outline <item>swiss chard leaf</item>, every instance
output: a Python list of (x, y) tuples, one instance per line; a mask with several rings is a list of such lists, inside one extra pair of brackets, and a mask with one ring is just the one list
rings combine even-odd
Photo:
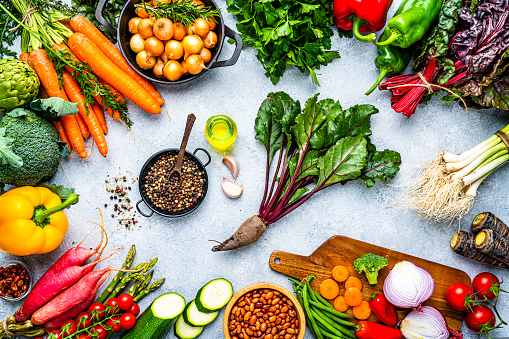
[(298, 190), (293, 194), (288, 203), (290, 204), (299, 198), (304, 194), (309, 191), (309, 189), (305, 187), (301, 187), (303, 188), (296, 189)]
[(51, 184), (48, 182), (44, 182), (37, 185), (40, 187), (44, 187), (47, 188), (54, 193), (60, 197), (62, 201), (66, 200), (68, 196), (72, 193), (74, 193), (74, 189), (72, 188), (67, 188), (62, 185)]
[(380, 151), (376, 151), (376, 146), (372, 144), (369, 138), (367, 147), (368, 153), (366, 166), (362, 169), (360, 179), (365, 183), (367, 187), (372, 187), (375, 183), (375, 179), (378, 179), (385, 183), (389, 179), (393, 179), (399, 170), (399, 166), (401, 163), (401, 155), (397, 152), (389, 150)]
[(477, 104), (486, 107), (493, 107), (498, 108), (504, 110), (509, 110), (509, 74), (507, 74), (498, 78), (493, 79), (488, 86), (484, 87), (481, 94), (477, 96), (470, 96), (470, 99)]
[(328, 149), (325, 155), (318, 160), (319, 175), (317, 187), (323, 188), (339, 182), (357, 179), (361, 174), (362, 169), (366, 166), (367, 160), (367, 139), (359, 135), (356, 137), (346, 137), (338, 141), (335, 145)]
[[(319, 176), (318, 160), (323, 156), (323, 152), (316, 150), (309, 150), (305, 155), (302, 161), (301, 168), (300, 166), (298, 177), (297, 175), (297, 180), (302, 179), (308, 176)], [(298, 157), (292, 157), (290, 160), (288, 165), (290, 170), (290, 176), (293, 177), (297, 166), (298, 161)]]
[(40, 115), (50, 120), (55, 121), (59, 121), (61, 116), (76, 115), (78, 112), (78, 104), (67, 101), (57, 97), (53, 97), (45, 99), (35, 99), (30, 103), (30, 107), (34, 110), (39, 112)]
[(14, 139), (10, 138), (5, 135), (6, 133), (5, 128), (0, 128), (0, 165), (9, 165), (13, 167), (18, 168), (22, 166), (23, 162), (22, 158), (13, 152), (13, 147)]

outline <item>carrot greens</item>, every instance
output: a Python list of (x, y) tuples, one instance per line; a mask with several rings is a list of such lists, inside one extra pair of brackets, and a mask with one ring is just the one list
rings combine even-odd
[[(265, 188), (258, 214), (248, 219), (231, 238), (213, 248), (213, 251), (225, 251), (248, 245), (257, 240), (265, 231), (267, 226), (279, 220), (296, 209), (322, 189), (339, 183), (343, 184), (352, 180), (361, 180), (369, 187), (374, 186), (376, 178), (383, 182), (394, 177), (399, 170), (401, 159), (400, 154), (390, 150), (378, 151), (369, 138), (372, 133), (370, 119), (372, 115), (379, 112), (373, 105), (357, 105), (344, 110), (339, 103), (331, 99), (318, 100), (318, 94), (308, 100), (302, 112), (299, 101), (294, 100), (284, 92), (270, 93), (260, 107), (255, 123), (256, 138), (264, 144), (267, 152)], [(278, 151), (276, 170), (271, 178), (271, 162)]]

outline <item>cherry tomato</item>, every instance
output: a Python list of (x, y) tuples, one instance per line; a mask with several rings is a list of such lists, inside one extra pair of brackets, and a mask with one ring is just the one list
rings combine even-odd
[(68, 327), (68, 329), (67, 330), (62, 332), (62, 337), (69, 337), (77, 331), (77, 326), (75, 322), (71, 319), (67, 319), (62, 325), (61, 329), (62, 331), (63, 327), (67, 325)]
[(95, 325), (91, 332), (94, 337), (98, 339), (104, 339), (108, 336), (108, 332), (105, 328), (100, 325)]
[(496, 321), (494, 313), (488, 306), (483, 306), (475, 305), (472, 307), (472, 311), (468, 311), (465, 316), (464, 320), (468, 328), (473, 331), (477, 333), (481, 330), (481, 326), (487, 323), (492, 326), (495, 326)]
[(473, 292), (469, 286), (463, 283), (455, 283), (450, 286), (447, 290), (446, 295), (446, 300), (449, 306), (454, 309), (460, 311), (464, 311), (468, 309), (465, 305), (465, 299), (467, 295), (473, 296)]
[(76, 322), (78, 326), (79, 329), (82, 330), (87, 327), (90, 327), (92, 324), (91, 315), (87, 312), (81, 312), (77, 317)]
[(51, 330), (53, 331), (48, 332), (54, 336), (49, 336), (49, 338), (54, 338), (58, 339), (62, 338), (61, 332), (58, 330)]
[(107, 321), (107, 325), (112, 328), (110, 329), (115, 333), (121, 332), (122, 328), (120, 325), (120, 318), (117, 316), (115, 316), (113, 317)]
[(92, 339), (87, 335), (81, 334), (83, 335), (79, 335), (78, 338), (79, 339)]
[(107, 315), (110, 316), (116, 313), (119, 313), (119, 308), (117, 300), (117, 298), (111, 298), (106, 302), (105, 306), (109, 308), (107, 312)]
[(477, 275), (473, 280), (472, 284), (472, 288), (476, 295), (479, 299), (484, 300), (484, 295), (490, 300), (492, 300), (496, 297), (493, 291), (486, 293), (492, 286), (494, 284), (498, 284), (500, 281), (496, 276), (491, 273), (487, 272), (482, 272)]
[(120, 318), (120, 326), (124, 329), (130, 329), (135, 326), (136, 320), (136, 319), (134, 315), (130, 313), (124, 313)]
[(92, 315), (92, 318), (90, 318), (94, 321), (103, 319), (105, 315), (105, 306), (101, 303), (98, 302), (94, 303), (90, 306), (89, 311)]
[(121, 294), (118, 298), (117, 302), (120, 309), (128, 312), (133, 304), (133, 298), (131, 295), (127, 294)]
[(140, 308), (138, 304), (137, 303), (133, 303), (131, 307), (128, 311), (128, 312), (132, 314), (136, 317), (138, 316), (140, 312)]

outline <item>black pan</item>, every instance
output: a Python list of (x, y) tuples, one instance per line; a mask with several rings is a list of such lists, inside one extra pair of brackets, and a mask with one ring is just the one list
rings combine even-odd
[[(162, 216), (173, 218), (181, 217), (189, 214), (195, 211), (202, 203), (208, 191), (208, 175), (205, 168), (211, 161), (211, 156), (204, 148), (196, 148), (192, 154), (186, 151), (185, 154), (188, 158), (196, 162), (200, 170), (204, 172), (205, 182), (203, 188), (203, 193), (196, 203), (190, 208), (178, 213), (174, 213), (160, 209), (153, 204), (144, 193), (143, 186), (146, 183), (145, 180), (146, 175), (151, 166), (162, 156), (179, 154), (179, 149), (169, 149), (163, 150), (151, 156), (145, 163), (140, 171), (139, 180), (139, 190), (142, 199), (137, 202), (136, 207), (140, 214), (146, 217), (150, 217), (155, 213)], [(207, 162), (204, 164), (195, 156), (198, 151), (204, 152), (208, 158)], [(144, 213), (139, 206), (143, 201), (152, 212), (149, 214)]]
[[(102, 13), (108, 0), (100, 0), (96, 9), (95, 17), (104, 26), (105, 26), (112, 35), (117, 37), (118, 44), (121, 52), (131, 67), (147, 80), (160, 84), (171, 85), (178, 85), (196, 79), (207, 71), (206, 69), (196, 75), (186, 75), (177, 81), (172, 81), (158, 78), (154, 75), (152, 70), (143, 70), (136, 64), (136, 55), (130, 48), (129, 44), (132, 34), (128, 29), (128, 23), (130, 19), (136, 16), (135, 11), (135, 5), (142, 2), (142, 0), (131, 0), (126, 3), (123, 8), (118, 23), (118, 29), (113, 26), (104, 18)], [(234, 65), (237, 61), (242, 50), (243, 42), (241, 38), (235, 31), (224, 25), (224, 21), (221, 13), (215, 31), (218, 37), (218, 43), (215, 48), (211, 49), (212, 57), (210, 62), (205, 66), (209, 69)], [(224, 44), (225, 37), (229, 37), (234, 39), (237, 44), (231, 59), (219, 61), (217, 59)], [(201, 0), (206, 5), (216, 10), (217, 6), (214, 0)]]

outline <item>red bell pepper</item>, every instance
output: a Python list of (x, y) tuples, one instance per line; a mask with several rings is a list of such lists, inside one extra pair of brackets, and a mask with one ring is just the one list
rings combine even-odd
[(371, 300), (369, 303), (370, 308), (380, 321), (390, 326), (395, 326), (398, 320), (398, 317), (395, 306), (390, 303), (382, 293), (377, 295), (373, 294)]
[(360, 32), (375, 32), (381, 30), (385, 24), (388, 10), (392, 4), (393, 0), (334, 0), (333, 7), (333, 13), (335, 22), (338, 27), (344, 30), (353, 30), (353, 35), (359, 40), (365, 42), (372, 42), (376, 41), (376, 35), (373, 33), (366, 35), (361, 35)]
[(401, 339), (403, 336), (400, 330), (396, 328), (372, 322), (366, 321), (359, 321), (355, 328), (355, 335), (360, 339)]

